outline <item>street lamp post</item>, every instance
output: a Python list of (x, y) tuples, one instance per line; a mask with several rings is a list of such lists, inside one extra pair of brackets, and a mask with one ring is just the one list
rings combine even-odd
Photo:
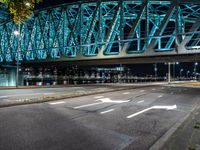
[(183, 69), (180, 69), (180, 80), (182, 76)]
[(179, 65), (179, 62), (174, 62), (173, 65), (173, 77), (175, 81), (176, 75), (176, 65)]
[(187, 74), (187, 78), (188, 80), (189, 76), (190, 71), (188, 69)]
[(18, 88), (19, 78), (19, 58), (20, 44), (20, 24), (18, 27), (18, 30), (14, 31), (14, 34), (18, 37), (18, 41), (17, 54), (17, 63), (16, 76), (16, 88)]
[(154, 65), (155, 78), (156, 80), (157, 76), (157, 64)]
[(194, 64), (194, 77), (196, 81), (196, 74), (198, 63), (196, 61)]

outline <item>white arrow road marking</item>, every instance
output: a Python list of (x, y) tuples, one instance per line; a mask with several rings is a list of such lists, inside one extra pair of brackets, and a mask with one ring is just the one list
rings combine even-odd
[(63, 101), (58, 101), (60, 102), (54, 102), (48, 104), (53, 105), (54, 105), (66, 103)]
[(100, 101), (102, 102), (93, 103), (79, 106), (73, 108), (75, 109), (84, 108), (84, 107), (88, 107), (100, 104), (107, 103), (125, 103), (131, 101), (129, 100), (112, 100), (109, 98), (102, 98), (104, 99), (99, 99), (95, 101)]
[(129, 100), (112, 100), (109, 98), (105, 98), (101, 99), (98, 99), (98, 100), (103, 102), (104, 103), (125, 103), (131, 101)]
[(131, 118), (143, 113), (153, 109), (161, 109), (170, 110), (177, 109), (177, 106), (175, 105), (171, 105), (173, 106), (155, 106), (145, 109), (141, 111), (128, 116), (126, 118), (130, 119)]
[(103, 114), (114, 111), (114, 109), (112, 109), (105, 111), (99, 113), (102, 114)]

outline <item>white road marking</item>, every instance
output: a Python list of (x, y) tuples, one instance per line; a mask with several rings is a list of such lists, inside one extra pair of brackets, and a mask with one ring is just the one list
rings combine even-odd
[(105, 98), (101, 99), (97, 99), (103, 102), (104, 103), (125, 103), (131, 101), (129, 100), (112, 100), (109, 98)]
[(66, 103), (63, 101), (58, 101), (60, 102), (54, 102), (48, 104), (53, 105), (54, 105)]
[(145, 101), (143, 100), (139, 101), (136, 103), (143, 103)]
[(159, 95), (158, 98), (164, 97), (163, 96), (163, 95)]
[(99, 102), (97, 103), (93, 103), (80, 106), (74, 107), (74, 109), (77, 109), (91, 106), (101, 104), (104, 102)]
[(140, 90), (140, 92), (144, 92), (146, 90)]
[(0, 98), (8, 98), (8, 96), (0, 96)]
[(98, 98), (103, 98), (105, 96), (97, 96), (93, 98), (100, 99)]
[(173, 106), (154, 106), (143, 110), (128, 116), (126, 118), (130, 119), (131, 118), (139, 115), (150, 110), (155, 109), (163, 109), (170, 110), (177, 109), (177, 106), (175, 105), (171, 105)]
[(131, 101), (129, 100), (112, 100), (109, 98), (102, 98), (104, 99), (99, 99), (95, 101), (100, 101), (102, 102), (88, 104), (75, 107), (74, 108), (74, 109), (85, 108), (83, 107), (88, 107), (101, 104), (106, 103), (125, 103)]
[(114, 111), (114, 109), (112, 109), (105, 111), (99, 113), (102, 114), (103, 114)]
[(126, 93), (122, 93), (125, 95), (130, 94), (130, 92), (124, 92)]
[(157, 89), (154, 88), (151, 90), (155, 91)]

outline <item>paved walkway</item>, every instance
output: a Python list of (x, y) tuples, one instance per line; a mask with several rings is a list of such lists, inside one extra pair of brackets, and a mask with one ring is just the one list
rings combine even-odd
[(200, 107), (199, 107), (195, 109), (191, 114), (185, 121), (185, 122), (181, 124), (181, 125), (174, 133), (164, 145), (160, 150), (200, 150)]

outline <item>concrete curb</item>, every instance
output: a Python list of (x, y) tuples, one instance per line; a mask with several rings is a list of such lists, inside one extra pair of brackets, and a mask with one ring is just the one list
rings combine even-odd
[(198, 105), (194, 107), (186, 116), (182, 118), (177, 122), (160, 138), (148, 149), (151, 150), (161, 150), (161, 149), (164, 145), (170, 138), (181, 125), (191, 116), (193, 112), (199, 108), (200, 106), (199, 107)]
[(32, 104), (48, 102), (53, 101), (61, 100), (66, 99), (79, 97), (84, 96), (94, 95), (99, 94), (112, 92), (119, 91), (127, 90), (131, 89), (135, 89), (147, 87), (152, 87), (157, 85), (146, 85), (146, 86), (130, 87), (125, 87), (121, 88), (113, 89), (106, 91), (93, 92), (87, 93), (82, 93), (80, 94), (78, 93), (71, 95), (52, 96), (52, 97), (49, 96), (45, 96), (31, 99), (17, 100), (13, 102), (14, 101), (10, 102), (1, 104), (0, 102), (0, 108), (16, 106), (21, 105)]

